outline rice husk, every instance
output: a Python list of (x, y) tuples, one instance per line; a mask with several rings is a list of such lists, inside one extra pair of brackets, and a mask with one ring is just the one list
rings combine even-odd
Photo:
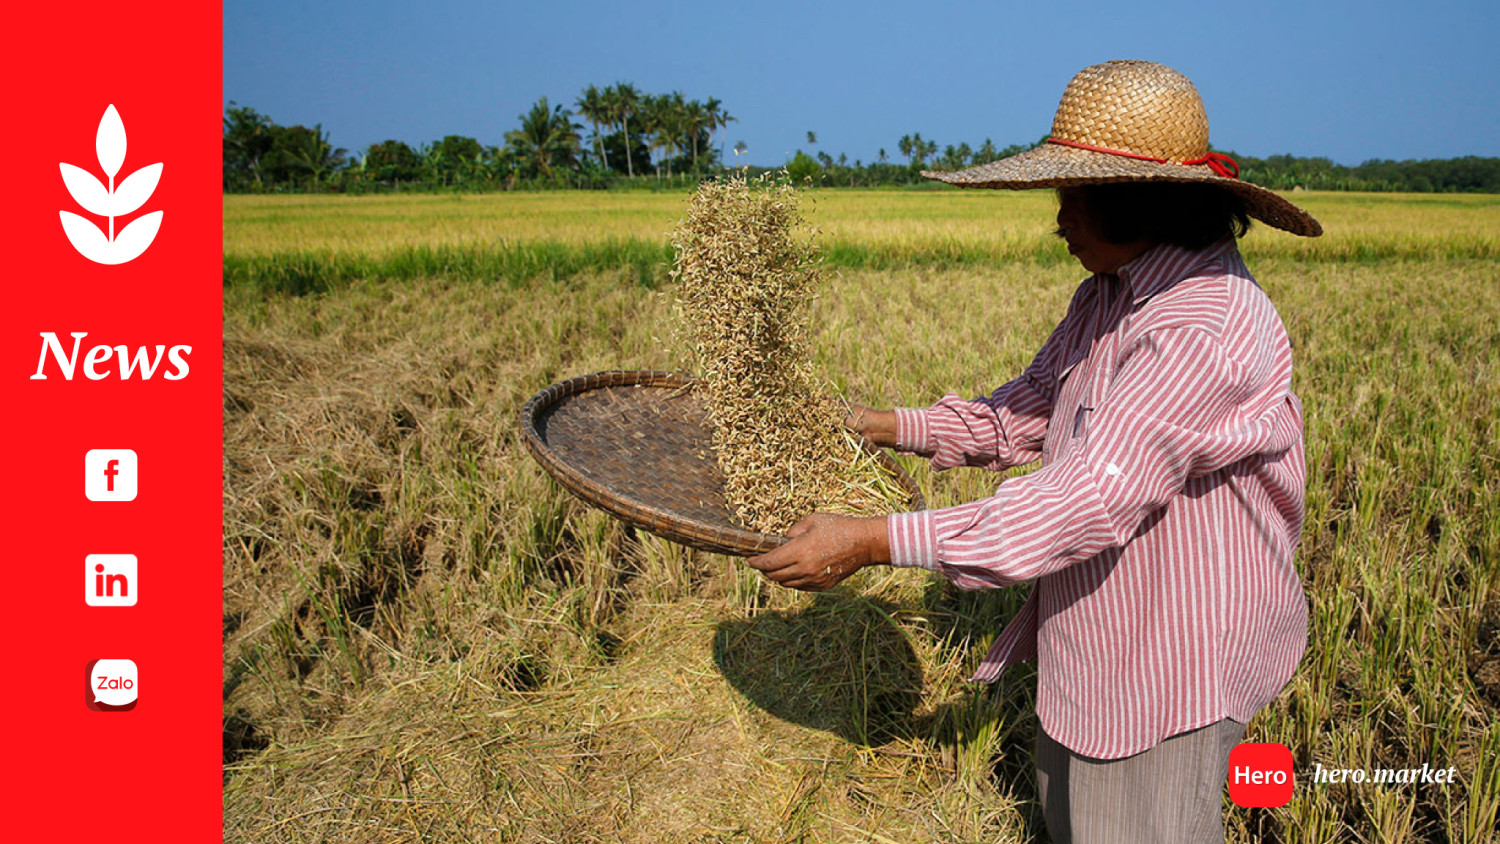
[(734, 516), (748, 529), (779, 535), (814, 510), (868, 515), (889, 512), (902, 493), (887, 471), (862, 451), (841, 424), (842, 406), (821, 396), (809, 352), (809, 311), (822, 275), (813, 231), (799, 238), (799, 193), (792, 185), (763, 177), (752, 181), (738, 176), (703, 183), (691, 199), (686, 215), (674, 230), (676, 298), (680, 329), (696, 360), (713, 433), (713, 449), (725, 480), (725, 497)]

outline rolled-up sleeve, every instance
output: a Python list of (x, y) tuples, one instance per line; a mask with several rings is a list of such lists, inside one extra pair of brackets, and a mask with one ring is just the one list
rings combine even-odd
[(996, 389), (990, 396), (967, 400), (950, 393), (928, 408), (896, 408), (898, 450), (930, 457), (933, 468), (939, 470), (966, 465), (998, 470), (1029, 463), (1039, 458), (1055, 398), (1057, 363), (1075, 315), (1072, 308), (1021, 376)]
[(1274, 411), (1246, 418), (1240, 403), (1257, 391), (1257, 385), (1246, 383), (1245, 368), (1231, 359), (1216, 339), (1197, 327), (1160, 330), (1138, 339), (1100, 405), (1093, 410), (1085, 438), (1060, 459), (1034, 473), (1002, 483), (995, 496), (955, 507), (893, 516), (887, 523), (894, 564), (940, 570), (961, 587), (1002, 586), (1038, 578), (1128, 542), (1145, 520), (1179, 493), (1187, 479), (1211, 472), (1259, 452), (1289, 448), (1293, 437)]

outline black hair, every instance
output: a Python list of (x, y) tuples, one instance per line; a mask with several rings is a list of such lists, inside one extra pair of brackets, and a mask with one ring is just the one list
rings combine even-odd
[(1203, 249), (1227, 237), (1241, 238), (1251, 227), (1247, 202), (1237, 194), (1212, 184), (1176, 182), (1127, 182), (1083, 185), (1078, 190), (1102, 237), (1111, 243), (1120, 244), (1141, 240), (1174, 245), (1193, 250)]

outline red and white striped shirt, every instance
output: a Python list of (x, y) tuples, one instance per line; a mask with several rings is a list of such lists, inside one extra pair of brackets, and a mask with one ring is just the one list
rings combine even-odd
[(1305, 478), (1301, 404), (1291, 390), (1292, 359), (1284, 325), (1229, 239), (1198, 253), (1167, 245), (1152, 248), (1111, 275), (1095, 275), (1081, 284), (1066, 315), (1024, 374), (987, 397), (966, 401), (951, 393), (929, 409), (898, 409), (898, 449), (930, 456), (936, 470), (967, 464), (998, 470), (1042, 459), (1041, 469), (1001, 484), (993, 497), (954, 507), (892, 516), (888, 522), (893, 564), (938, 570), (962, 588), (998, 587), (1035, 580), (1029, 600), (992, 646), (973, 679), (993, 682), (1008, 664), (1038, 659), (1037, 717), (1047, 734), (1076, 753), (1095, 758), (1118, 759), (1149, 749), (1170, 736), (1229, 717), (1245, 723), (1288, 682), (1306, 646), (1308, 610), (1293, 559), (1303, 520)]

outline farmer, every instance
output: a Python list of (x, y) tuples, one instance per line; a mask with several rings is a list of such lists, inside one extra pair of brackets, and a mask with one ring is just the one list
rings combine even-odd
[(1199, 95), (1186, 77), (1158, 63), (1116, 61), (1085, 68), (1066, 87), (1047, 144), (1004, 160), (930, 178), (969, 188), (1057, 188), (1057, 234), (1090, 275), (1077, 290), (1065, 315), (1026, 371), (988, 396), (966, 401), (950, 393), (929, 408), (880, 411), (854, 404), (844, 423), (879, 444), (930, 457), (935, 470), (965, 465), (997, 470), (1041, 460), (1039, 471), (1004, 482), (990, 498), (942, 509), (865, 519), (814, 513), (789, 530), (790, 542), (749, 562), (775, 582), (795, 589), (825, 590), (869, 564), (930, 568), (966, 589), (1034, 582), (1028, 601), (995, 641), (973, 679), (993, 683), (1008, 664), (1038, 660), (1036, 767), (1040, 801), (1053, 840), (1061, 842), (1194, 842), (1223, 840), (1221, 807), (1229, 750), (1243, 738), (1246, 723), (1287, 683), (1305, 648), (1307, 614), (1293, 559), (1305, 508), (1301, 404), (1291, 390), (1291, 353), (1284, 325), (1236, 250), (1251, 218), (1304, 237), (1322, 233), (1318, 221), (1275, 194), (1238, 180), (1235, 162), (1208, 150), (1208, 126)]

